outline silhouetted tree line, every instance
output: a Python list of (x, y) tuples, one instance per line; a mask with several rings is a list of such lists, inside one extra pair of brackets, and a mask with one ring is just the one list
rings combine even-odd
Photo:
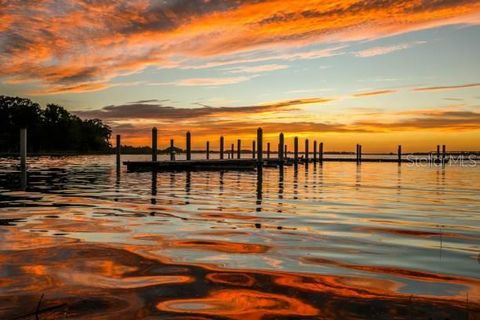
[(45, 109), (42, 109), (39, 104), (25, 98), (0, 96), (0, 152), (7, 153), (14, 153), (18, 152), (19, 146), (19, 132), (21, 128), (28, 128), (28, 151), (33, 153), (64, 152), (75, 152), (79, 153), (98, 152), (109, 152), (111, 147), (109, 141), (111, 134), (111, 128), (98, 119), (91, 119), (83, 120), (67, 111), (66, 109), (59, 105), (53, 104), (48, 104)]

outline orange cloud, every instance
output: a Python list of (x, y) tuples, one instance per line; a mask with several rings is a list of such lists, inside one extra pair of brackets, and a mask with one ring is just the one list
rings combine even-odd
[[(217, 0), (159, 2), (147, 0), (115, 1), (100, 0), (92, 2), (85, 0), (59, 2), (51, 0), (40, 1), (15, 1), (3, 3), (0, 22), (0, 62), (2, 66), (0, 77), (14, 81), (37, 81), (41, 84), (40, 92), (75, 92), (97, 90), (107, 87), (113, 77), (141, 70), (148, 66), (173, 67), (200, 67), (277, 59), (309, 59), (338, 53), (338, 47), (325, 49), (315, 52), (307, 50), (309, 45), (372, 39), (412, 31), (453, 24), (478, 24), (480, 20), (480, 1), (433, 1), (426, 0), (398, 1), (392, 0), (368, 2), (357, 0), (313, 0), (297, 1), (269, 0), (260, 2), (247, 0), (226, 2)], [(210, 60), (203, 65), (202, 59)]]

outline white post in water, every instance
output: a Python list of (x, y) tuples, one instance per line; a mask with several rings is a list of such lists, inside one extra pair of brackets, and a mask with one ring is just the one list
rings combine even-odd
[(22, 128), (21, 130), (20, 128), (20, 161), (21, 169), (24, 170), (26, 169), (26, 165), (27, 165), (26, 161), (27, 155), (27, 130), (26, 128)]

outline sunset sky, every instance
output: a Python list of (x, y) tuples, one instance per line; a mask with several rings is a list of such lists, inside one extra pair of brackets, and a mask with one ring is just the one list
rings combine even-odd
[(405, 151), (431, 151), (438, 144), (447, 144), (450, 150), (480, 150), (480, 0), (330, 0), (279, 0), (131, 0), (127, 1), (99, 0), (0, 0), (0, 94), (27, 97), (42, 104), (58, 103), (80, 116), (100, 118), (112, 126), (114, 134), (121, 133), (125, 144), (148, 145), (151, 126), (158, 126), (161, 145), (174, 136), (182, 145), (184, 132), (191, 129), (195, 147), (202, 147), (208, 138), (215, 147), (220, 133), (226, 136), (228, 146), (236, 138), (253, 139), (256, 127), (263, 126), (267, 141), (275, 141), (280, 131), (285, 132), (289, 143), (294, 135), (324, 141), (326, 150), (354, 150), (356, 142), (363, 144), (364, 152), (395, 151), (398, 144), (402, 144)]

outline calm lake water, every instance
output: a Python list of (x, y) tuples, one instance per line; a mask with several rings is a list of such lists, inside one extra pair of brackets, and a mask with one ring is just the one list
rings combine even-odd
[[(320, 165), (264, 169), (261, 178), (254, 171), (151, 173), (122, 173), (117, 178), (113, 156), (84, 156), (61, 158), (30, 158), (26, 190), (22, 190), (22, 176), (15, 170), (16, 160), (0, 158), (0, 318), (53, 319), (393, 319), (480, 319), (480, 167), (454, 165), (445, 167), (368, 163), (361, 164), (327, 162)], [(148, 159), (141, 156), (130, 156), (123, 159)]]

